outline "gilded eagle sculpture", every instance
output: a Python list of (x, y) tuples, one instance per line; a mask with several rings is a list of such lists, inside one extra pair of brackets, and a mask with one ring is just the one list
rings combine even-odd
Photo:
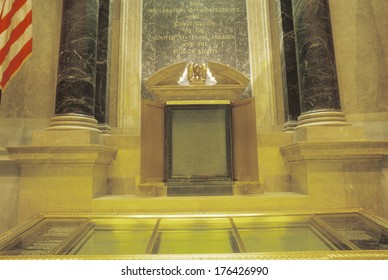
[(203, 63), (202, 65), (191, 63), (190, 63), (188, 67), (187, 73), (188, 81), (191, 83), (204, 83), (206, 82), (207, 72), (207, 68), (206, 64)]

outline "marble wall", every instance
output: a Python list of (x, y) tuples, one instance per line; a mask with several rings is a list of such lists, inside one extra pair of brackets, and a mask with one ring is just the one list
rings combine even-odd
[(303, 113), (316, 110), (327, 109), (335, 109), (340, 110), (341, 108), (338, 91), (338, 86), (336, 70), (336, 64), (331, 30), (330, 13), (327, 0), (292, 0), (292, 6), (294, 21), (294, 28), (298, 67), (298, 75), (301, 112)]
[(379, 0), (365, 0), (343, 1), (329, 0), (333, 34), (337, 63), (337, 67), (342, 109), (351, 119), (357, 119), (357, 116), (349, 116), (356, 114), (363, 114), (365, 120), (365, 114), (368, 114), (388, 112), (388, 20), (387, 16), (388, 10), (388, 2)]
[(346, 114), (348, 121), (355, 125), (364, 125), (367, 138), (374, 140), (386, 140), (388, 136), (388, 96), (387, 92), (388, 84), (388, 20), (386, 16), (388, 12), (388, 1), (372, 0), (340, 1), (330, 0), (332, 27), (337, 63), (337, 69), (342, 108)]
[[(250, 77), (249, 53), (247, 23), (247, 14), (245, 0), (223, 0), (217, 1), (195, 0), (167, 0), (163, 1), (149, 0), (143, 0), (143, 20), (142, 25), (143, 31), (142, 46), (142, 77), (144, 81), (161, 68), (180, 62), (206, 63), (212, 61), (226, 64), (236, 69)], [(142, 93), (144, 98), (148, 98), (147, 89), (143, 88)], [(251, 95), (248, 91), (245, 95)]]
[(292, 0), (278, 0), (277, 3), (277, 12), (279, 35), (279, 43), (282, 74), (285, 119), (287, 121), (296, 121), (301, 112), (300, 108), (297, 64), (297, 60), (295, 43), (294, 22), (292, 10)]
[(143, 73), (146, 78), (158, 70), (171, 64), (183, 61), (199, 63), (210, 61), (220, 62), (231, 66), (249, 76), (250, 72), (248, 48), (246, 10), (245, 0), (225, 0), (219, 1), (193, 0), (167, 0), (163, 1), (143, 0)]
[(110, 73), (111, 41), (112, 14), (113, 0), (100, 0), (99, 10), (98, 27), (97, 54), (96, 77), (96, 86), (95, 109), (95, 119), (101, 124), (108, 124), (109, 122), (109, 99), (109, 91), (110, 75), (107, 75)]
[(63, 7), (63, 12), (61, 28), (61, 41), (59, 54), (58, 75), (56, 89), (56, 99), (55, 114), (66, 114), (73, 113), (94, 116), (94, 111), (96, 80), (97, 45), (98, 17), (99, 3), (95, 1), (85, 1), (65, 0)]
[(17, 74), (13, 78), (5, 90), (0, 108), (0, 118), (48, 118), (52, 116), (54, 112), (55, 86), (57, 73), (59, 42), (61, 24), (62, 4), (62, 0), (51, 1), (43, 0), (32, 0), (33, 12), (33, 53), (28, 59)]

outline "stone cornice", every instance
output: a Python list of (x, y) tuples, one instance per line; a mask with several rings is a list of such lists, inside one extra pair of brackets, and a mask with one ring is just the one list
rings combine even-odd
[(281, 147), (280, 150), (282, 154), (288, 162), (311, 160), (367, 160), (376, 159), (378, 160), (388, 156), (388, 141), (341, 141), (337, 142), (300, 142)]

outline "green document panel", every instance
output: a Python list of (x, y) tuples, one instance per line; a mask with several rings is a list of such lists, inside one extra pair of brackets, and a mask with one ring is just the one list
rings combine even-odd
[(174, 180), (196, 180), (207, 179), (211, 180), (218, 179), (231, 179), (230, 154), (229, 110), (228, 106), (174, 106), (168, 110), (169, 118), (169, 152), (168, 159), (169, 171), (168, 178)]

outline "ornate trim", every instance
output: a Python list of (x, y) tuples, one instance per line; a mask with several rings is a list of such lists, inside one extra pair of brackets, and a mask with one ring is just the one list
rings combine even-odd
[(62, 114), (53, 116), (50, 120), (50, 126), (46, 130), (88, 130), (100, 133), (102, 132), (98, 128), (98, 124), (97, 120), (93, 117), (84, 115), (76, 114)]
[(43, 215), (37, 215), (27, 220), (15, 228), (8, 231), (0, 235), (0, 249), (1, 249), (3, 245), (17, 236), (25, 231), (29, 228), (44, 220), (46, 217)]
[(297, 121), (286, 121), (288, 122), (284, 123), (283, 128), (283, 132), (294, 132), (295, 128), (297, 127), (298, 123)]
[(346, 120), (345, 114), (339, 110), (324, 109), (322, 110), (310, 111), (302, 114), (298, 119), (298, 123), (296, 129), (298, 129), (302, 127), (311, 126), (321, 125), (326, 126), (351, 126)]
[(48, 163), (46, 164), (63, 163), (75, 163), (98, 164), (104, 164), (109, 165), (115, 157), (117, 153), (117, 150), (113, 148), (101, 145), (91, 144), (93, 145), (65, 146), (35, 146), (13, 147), (9, 147), (10, 158), (14, 160), (19, 164)]
[(289, 162), (305, 160), (381, 160), (383, 156), (388, 154), (388, 141), (341, 141), (337, 142), (303, 142), (291, 144), (286, 146), (280, 147), (281, 152)]

